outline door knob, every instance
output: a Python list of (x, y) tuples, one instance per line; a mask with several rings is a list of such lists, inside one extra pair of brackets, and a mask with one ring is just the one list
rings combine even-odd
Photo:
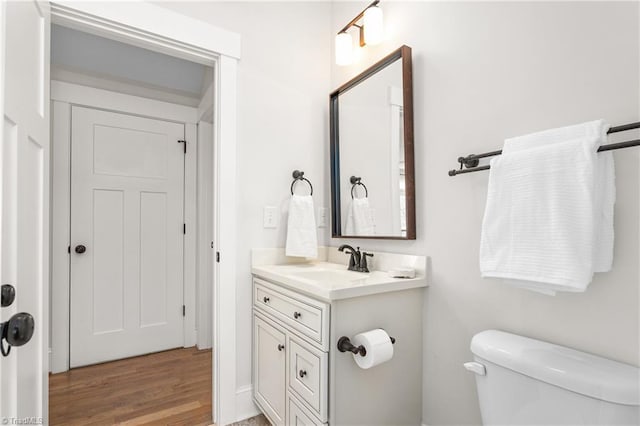
[(5, 307), (9, 306), (14, 302), (15, 298), (15, 289), (12, 285), (8, 284), (3, 284), (1, 288), (1, 304), (0, 302), (1, 307)]
[[(21, 346), (29, 342), (33, 335), (35, 324), (33, 316), (28, 313), (23, 312), (15, 314), (6, 322), (0, 324), (0, 349), (3, 356), (7, 356), (9, 353), (12, 346)], [(5, 339), (8, 344), (7, 348), (5, 348), (4, 343)]]
[(76, 253), (80, 254), (85, 253), (86, 249), (87, 248), (83, 245), (77, 245), (74, 250), (75, 250)]

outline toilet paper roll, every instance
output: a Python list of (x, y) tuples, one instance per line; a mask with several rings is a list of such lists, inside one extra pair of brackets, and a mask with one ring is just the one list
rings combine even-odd
[(361, 345), (365, 347), (366, 351), (366, 356), (357, 355), (353, 355), (355, 361), (358, 366), (363, 369), (368, 369), (375, 366), (390, 360), (393, 356), (393, 345), (390, 337), (383, 329), (375, 329), (356, 335), (351, 341), (356, 347)]

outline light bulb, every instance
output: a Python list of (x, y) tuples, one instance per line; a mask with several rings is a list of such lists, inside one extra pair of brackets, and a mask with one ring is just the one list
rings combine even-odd
[(364, 40), (367, 45), (375, 45), (381, 43), (383, 40), (384, 33), (383, 26), (383, 14), (382, 9), (376, 6), (371, 6), (365, 10), (363, 22), (364, 32)]
[(352, 63), (353, 59), (353, 43), (352, 38), (347, 32), (342, 32), (337, 34), (335, 38), (335, 57), (337, 65), (348, 65)]

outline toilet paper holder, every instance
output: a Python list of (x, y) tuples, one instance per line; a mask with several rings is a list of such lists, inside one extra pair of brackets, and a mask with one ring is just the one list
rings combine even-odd
[[(337, 343), (337, 347), (340, 352), (351, 352), (354, 354), (358, 354), (362, 356), (366, 356), (366, 348), (362, 345), (356, 347), (350, 340), (350, 338), (346, 336), (341, 336)], [(396, 339), (390, 336), (391, 344), (395, 344)]]

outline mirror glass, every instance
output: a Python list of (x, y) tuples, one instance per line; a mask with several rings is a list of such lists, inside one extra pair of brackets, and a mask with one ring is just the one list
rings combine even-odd
[(415, 239), (415, 225), (413, 151), (412, 95), (411, 72), (411, 49), (403, 46), (331, 94), (332, 223), (333, 237), (352, 237), (394, 239)]

